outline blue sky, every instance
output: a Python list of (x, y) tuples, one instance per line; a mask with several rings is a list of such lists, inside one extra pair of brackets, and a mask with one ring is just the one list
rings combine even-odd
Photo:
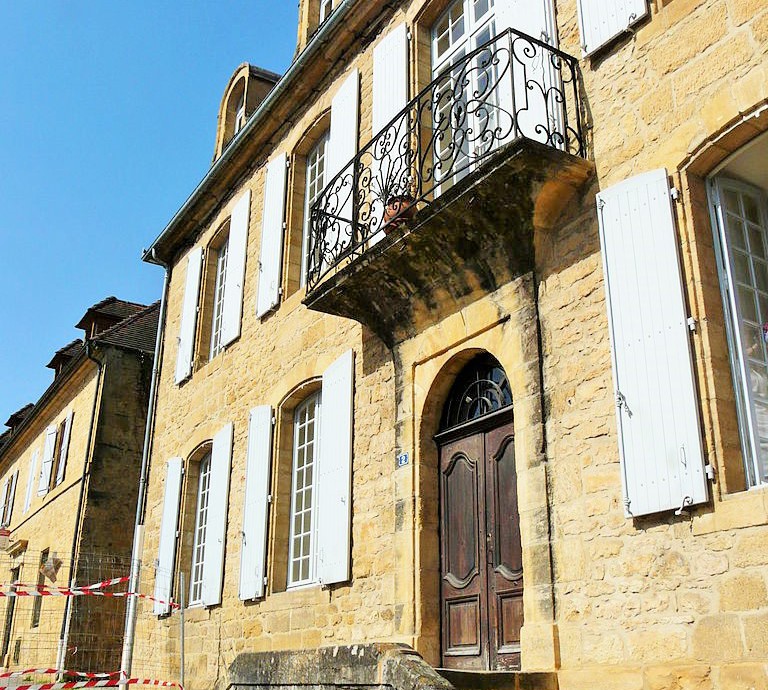
[(282, 73), (291, 61), (295, 45), (298, 0), (139, 1), (130, 3), (72, 0), (0, 1), (0, 300), (0, 428), (9, 415), (26, 403), (36, 401), (52, 380), (52, 371), (44, 367), (57, 349), (83, 334), (73, 327), (90, 305), (109, 295), (146, 304), (160, 298), (162, 269), (140, 262), (140, 252), (154, 239), (204, 175), (211, 162), (219, 102), (230, 75), (242, 61)]

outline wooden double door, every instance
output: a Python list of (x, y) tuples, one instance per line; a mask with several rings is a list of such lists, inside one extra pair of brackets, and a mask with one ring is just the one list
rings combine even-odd
[(520, 668), (520, 632), (523, 621), (523, 576), (513, 429), (510, 410), (502, 410), (483, 419), (436, 435), (440, 451), (441, 632), (442, 638), (442, 663), (445, 668), (480, 670), (512, 670)]

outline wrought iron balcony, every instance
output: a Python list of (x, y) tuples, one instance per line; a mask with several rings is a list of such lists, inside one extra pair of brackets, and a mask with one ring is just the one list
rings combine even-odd
[(398, 227), (466, 177), (480, 172), (485, 162), (509, 143), (525, 138), (579, 157), (585, 157), (576, 59), (530, 36), (510, 29), (453, 63), (425, 88), (329, 182), (311, 210), (307, 284), (310, 291), (328, 274), (347, 262), (354, 260), (384, 237), (388, 230)]

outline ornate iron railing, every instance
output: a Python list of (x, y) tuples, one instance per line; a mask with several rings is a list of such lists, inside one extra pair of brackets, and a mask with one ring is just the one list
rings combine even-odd
[(581, 157), (586, 156), (581, 124), (581, 106), (577, 78), (578, 60), (533, 37), (510, 29), (449, 65), (357, 153), (354, 159), (331, 179), (311, 209), (307, 283), (310, 290), (343, 260), (359, 257), (391, 230), (474, 170), (502, 146), (523, 136)]

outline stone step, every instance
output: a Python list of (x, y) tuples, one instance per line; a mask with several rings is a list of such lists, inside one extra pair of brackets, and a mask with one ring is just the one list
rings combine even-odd
[(458, 690), (558, 690), (557, 674), (553, 672), (512, 672), (490, 671), (471, 671), (437, 668), (437, 673), (447, 680)]

